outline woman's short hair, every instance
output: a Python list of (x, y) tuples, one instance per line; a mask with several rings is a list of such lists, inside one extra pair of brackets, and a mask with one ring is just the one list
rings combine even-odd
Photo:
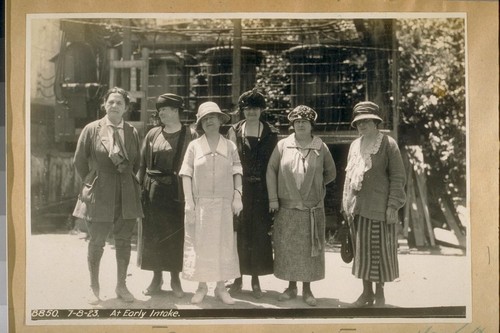
[(103, 98), (103, 106), (107, 101), (107, 100), (111, 94), (115, 93), (120, 94), (123, 98), (125, 102), (125, 103), (127, 107), (130, 103), (130, 97), (127, 91), (121, 88), (117, 87), (112, 87), (114, 88), (110, 88), (106, 93)]

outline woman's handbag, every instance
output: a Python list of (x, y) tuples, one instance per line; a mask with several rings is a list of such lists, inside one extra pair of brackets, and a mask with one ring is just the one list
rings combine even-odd
[(341, 256), (342, 260), (346, 263), (350, 263), (353, 259), (354, 255), (353, 244), (349, 227), (347, 222), (344, 222), (339, 230), (339, 239), (341, 243)]

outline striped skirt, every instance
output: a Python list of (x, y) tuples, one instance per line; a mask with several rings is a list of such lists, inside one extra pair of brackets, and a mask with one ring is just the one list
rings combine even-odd
[(353, 236), (354, 256), (354, 260), (352, 268), (352, 274), (358, 278), (369, 281), (379, 283), (392, 281), (399, 277), (399, 268), (397, 256), (397, 245), (396, 224), (387, 224), (383, 221), (378, 221), (365, 218), (358, 215), (354, 217), (354, 222), (351, 226), (351, 232)]

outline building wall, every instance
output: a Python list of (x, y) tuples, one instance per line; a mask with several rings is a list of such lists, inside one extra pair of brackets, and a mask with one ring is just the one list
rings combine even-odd
[(31, 23), (31, 32), (29, 40), (31, 46), (30, 50), (31, 56), (28, 63), (30, 67), (29, 73), (30, 75), (30, 98), (33, 103), (34, 99), (37, 103), (54, 104), (55, 102), (53, 86), (55, 77), (55, 64), (50, 60), (59, 53), (61, 38), (61, 32), (59, 29), (59, 20), (51, 19), (34, 19), (30, 21)]

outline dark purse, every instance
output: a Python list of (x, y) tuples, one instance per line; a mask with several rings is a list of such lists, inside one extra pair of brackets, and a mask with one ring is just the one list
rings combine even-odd
[(341, 249), (340, 251), (342, 260), (346, 263), (348, 263), (352, 262), (354, 256), (354, 252), (352, 238), (351, 234), (350, 229), (347, 222), (344, 222), (339, 230), (339, 239), (341, 243)]

